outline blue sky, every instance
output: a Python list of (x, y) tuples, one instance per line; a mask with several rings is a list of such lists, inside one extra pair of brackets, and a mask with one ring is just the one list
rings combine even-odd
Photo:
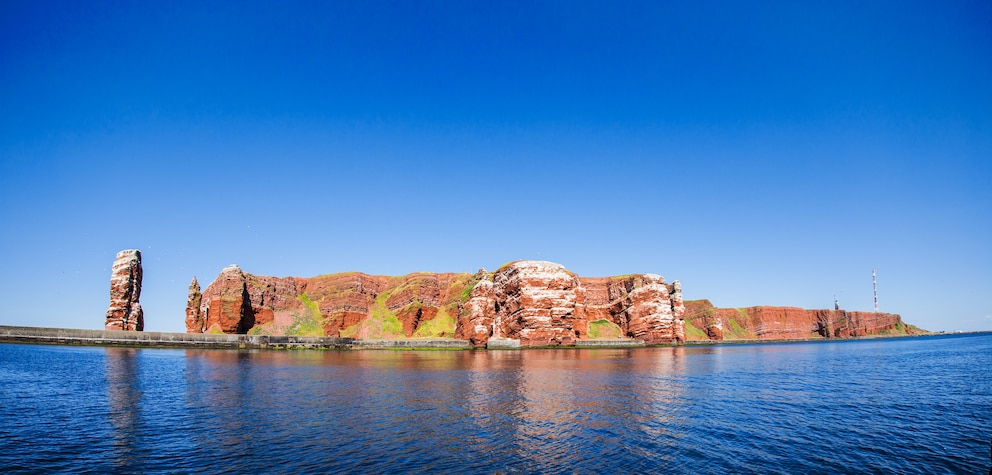
[(0, 324), (101, 328), (108, 303), (110, 267), (118, 249), (143, 250), (146, 331), (182, 331), (187, 287), (194, 274), (204, 286), (231, 262), (255, 274), (308, 276), (354, 270), (391, 276), (416, 271), (472, 272), (518, 259), (552, 260), (588, 277), (651, 271), (682, 282), (688, 299), (707, 298), (719, 306), (780, 305), (830, 309), (835, 293), (846, 310), (872, 310), (871, 268), (878, 269), (880, 308), (931, 330), (992, 330), (992, 5), (984, 2), (119, 2), (4, 1), (0, 6), (0, 299)]

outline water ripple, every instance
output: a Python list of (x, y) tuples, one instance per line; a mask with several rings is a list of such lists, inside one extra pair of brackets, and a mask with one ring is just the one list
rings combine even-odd
[(0, 345), (0, 466), (4, 473), (66, 472), (91, 473), (287, 473), (291, 472), (376, 473), (987, 473), (992, 432), (992, 336), (775, 345), (607, 350), (536, 350), (517, 352), (259, 352), (151, 350)]

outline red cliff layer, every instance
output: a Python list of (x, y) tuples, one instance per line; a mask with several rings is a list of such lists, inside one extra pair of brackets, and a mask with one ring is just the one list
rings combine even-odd
[(255, 276), (230, 265), (201, 294), (195, 281), (191, 284), (186, 316), (187, 332), (202, 332), (327, 335), (363, 338), (456, 337), (467, 339), (483, 347), (491, 337), (519, 339), (524, 346), (573, 344), (575, 340), (598, 336), (589, 328), (615, 327), (618, 335), (659, 343), (683, 341), (681, 286), (676, 282), (667, 285), (660, 276), (650, 274), (603, 278), (580, 278), (556, 263), (519, 260), (492, 273), (460, 274), (415, 273), (397, 277), (374, 276), (358, 273), (333, 274), (309, 278)]
[(707, 300), (686, 301), (685, 321), (688, 328), (686, 337), (691, 340), (776, 339), (841, 338), (891, 334), (912, 334), (922, 332), (913, 326), (904, 324), (898, 314), (863, 312), (851, 312), (840, 310), (808, 310), (799, 308), (763, 306), (743, 308), (716, 308)]

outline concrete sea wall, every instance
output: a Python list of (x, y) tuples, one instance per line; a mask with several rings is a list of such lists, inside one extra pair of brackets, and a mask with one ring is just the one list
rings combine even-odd
[(33, 343), (72, 345), (146, 347), (169, 348), (270, 349), (298, 348), (303, 349), (387, 349), (442, 348), (447, 349), (470, 348), (470, 343), (464, 340), (437, 339), (375, 340), (358, 340), (350, 338), (327, 337), (278, 336), (248, 335), (118, 331), (7, 326), (0, 326), (0, 342)]

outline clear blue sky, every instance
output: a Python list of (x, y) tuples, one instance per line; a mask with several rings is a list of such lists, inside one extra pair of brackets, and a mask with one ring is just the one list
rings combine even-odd
[(200, 1), (62, 2), (6, 0), (0, 8), (0, 324), (102, 328), (114, 253), (129, 247), (143, 250), (145, 276), (142, 297), (148, 331), (182, 331), (187, 287), (194, 274), (204, 286), (231, 262), (255, 274), (308, 276), (354, 270), (391, 276), (416, 271), (472, 272), (518, 259), (552, 260), (586, 277), (651, 271), (682, 282), (687, 299), (707, 298), (722, 307), (769, 305), (831, 308), (835, 293), (846, 310), (872, 310), (871, 268), (878, 271), (880, 307), (926, 329), (992, 330), (992, 4), (986, 2), (468, 2), (204, 2)]

